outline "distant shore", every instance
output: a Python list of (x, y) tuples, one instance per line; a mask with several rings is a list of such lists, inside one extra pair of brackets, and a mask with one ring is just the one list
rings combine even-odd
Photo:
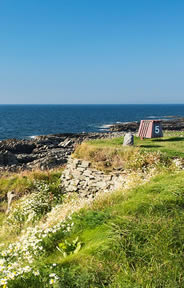
[[(168, 116), (167, 118), (171, 117), (170, 118), (169, 120), (160, 120), (162, 124), (163, 130), (180, 131), (184, 130), (184, 117), (182, 117)], [(114, 132), (115, 131), (121, 132), (122, 131), (126, 132), (128, 131), (135, 132), (138, 130), (140, 123), (141, 122), (135, 121), (131, 122), (125, 122), (112, 124), (109, 128), (109, 130)], [(152, 120), (157, 120), (155, 119), (149, 119)]]

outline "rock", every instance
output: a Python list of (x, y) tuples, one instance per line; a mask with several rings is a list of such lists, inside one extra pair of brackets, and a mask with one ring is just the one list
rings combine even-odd
[(7, 150), (13, 153), (19, 154), (20, 153), (24, 153), (28, 154), (32, 153), (33, 149), (36, 148), (36, 144), (31, 141), (27, 140), (23, 140), (9, 139), (10, 140), (5, 140), (1, 142), (0, 143), (0, 150)]
[(65, 148), (72, 145), (73, 143), (74, 142), (70, 139), (66, 139), (65, 141), (60, 143), (59, 146)]
[(87, 168), (90, 167), (90, 162), (86, 161), (82, 161), (80, 166), (83, 168)]
[(17, 157), (18, 162), (22, 164), (23, 163), (28, 163), (33, 161), (36, 160), (37, 156), (36, 158), (36, 155), (28, 154), (30, 155), (24, 154), (19, 154), (15, 157)]
[(13, 165), (18, 164), (18, 161), (15, 155), (9, 151), (0, 151), (0, 164), (1, 166), (5, 166), (9, 165), (9, 166)]
[(134, 145), (134, 137), (132, 133), (126, 133), (124, 139), (123, 146), (130, 146)]

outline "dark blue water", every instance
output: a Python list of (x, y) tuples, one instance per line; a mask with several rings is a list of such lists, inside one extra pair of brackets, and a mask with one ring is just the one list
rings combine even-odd
[(0, 139), (15, 138), (25, 138), (36, 135), (50, 134), (72, 132), (94, 132), (105, 131), (103, 126), (118, 122), (123, 122), (136, 121), (149, 118), (162, 118), (165, 116), (184, 116), (184, 104), (180, 105), (0, 105)]

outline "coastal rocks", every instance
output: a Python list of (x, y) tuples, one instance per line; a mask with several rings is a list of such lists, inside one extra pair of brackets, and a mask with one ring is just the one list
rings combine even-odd
[(76, 134), (70, 133), (51, 135), (36, 136), (34, 139), (28, 140), (21, 140), (13, 139), (5, 140), (0, 142), (0, 171), (10, 171), (14, 172), (29, 169), (27, 170), (39, 169), (43, 170), (50, 169), (66, 164), (69, 156), (72, 154), (75, 149), (76, 145), (88, 140), (95, 139), (110, 138), (123, 136), (124, 133), (120, 132), (112, 132), (110, 133), (84, 133)]
[(21, 140), (11, 139), (7, 139), (9, 140), (5, 140), (1, 142), (0, 143), (0, 150), (7, 150), (13, 153), (17, 154), (22, 153), (20, 154), (24, 153), (28, 154), (32, 153), (33, 150), (36, 146), (36, 144), (31, 141), (27, 140)]
[(7, 165), (9, 166), (18, 164), (18, 161), (15, 155), (12, 153), (8, 151), (0, 151), (0, 166), (7, 166)]
[[(169, 120), (161, 120), (161, 122), (163, 130), (184, 130), (184, 118), (180, 117), (174, 117), (168, 116)], [(110, 131), (114, 131), (118, 132), (122, 131), (126, 132), (131, 131), (129, 132), (134, 132), (138, 131), (138, 129), (140, 124), (141, 123), (136, 121), (134, 122), (128, 122), (116, 123), (110, 127)]]
[[(49, 152), (45, 154), (42, 154), (40, 155), (44, 157), (40, 157), (37, 159), (27, 164), (27, 168), (30, 169), (40, 169), (42, 170), (51, 169), (64, 164), (67, 162), (68, 154), (70, 155), (71, 153), (71, 151), (62, 151), (54, 149), (56, 150)], [(37, 155), (39, 156), (39, 154)]]
[(70, 192), (76, 192), (84, 196), (89, 197), (89, 196), (93, 197), (97, 192), (102, 191), (106, 192), (115, 190), (121, 187), (124, 183), (124, 179), (121, 175), (117, 173), (113, 173), (109, 175), (105, 174), (101, 171), (91, 168), (91, 163), (87, 161), (77, 159), (73, 159), (70, 157), (67, 165), (61, 177), (61, 188), (65, 193)]
[(116, 132), (114, 131), (119, 132), (117, 131), (121, 132), (119, 131), (130, 132), (128, 131), (133, 132), (139, 131), (138, 130), (140, 124), (141, 123), (136, 121), (134, 122), (114, 123), (116, 124), (112, 125), (111, 124), (110, 131)]
[(132, 133), (126, 133), (124, 139), (123, 146), (130, 146), (134, 145), (134, 137)]

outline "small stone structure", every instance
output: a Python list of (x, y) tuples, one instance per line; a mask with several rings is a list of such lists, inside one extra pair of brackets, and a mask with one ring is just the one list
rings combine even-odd
[(124, 139), (123, 147), (124, 146), (130, 146), (134, 145), (134, 137), (132, 133), (126, 133)]
[(91, 168), (91, 163), (87, 161), (77, 159), (73, 159), (70, 157), (67, 165), (61, 177), (61, 187), (65, 193), (70, 192), (77, 192), (83, 196), (89, 197), (91, 194), (92, 198), (97, 192), (102, 191), (106, 192), (115, 190), (119, 188), (123, 185), (125, 181), (123, 178), (123, 176), (118, 173), (114, 173), (106, 175), (101, 171)]

